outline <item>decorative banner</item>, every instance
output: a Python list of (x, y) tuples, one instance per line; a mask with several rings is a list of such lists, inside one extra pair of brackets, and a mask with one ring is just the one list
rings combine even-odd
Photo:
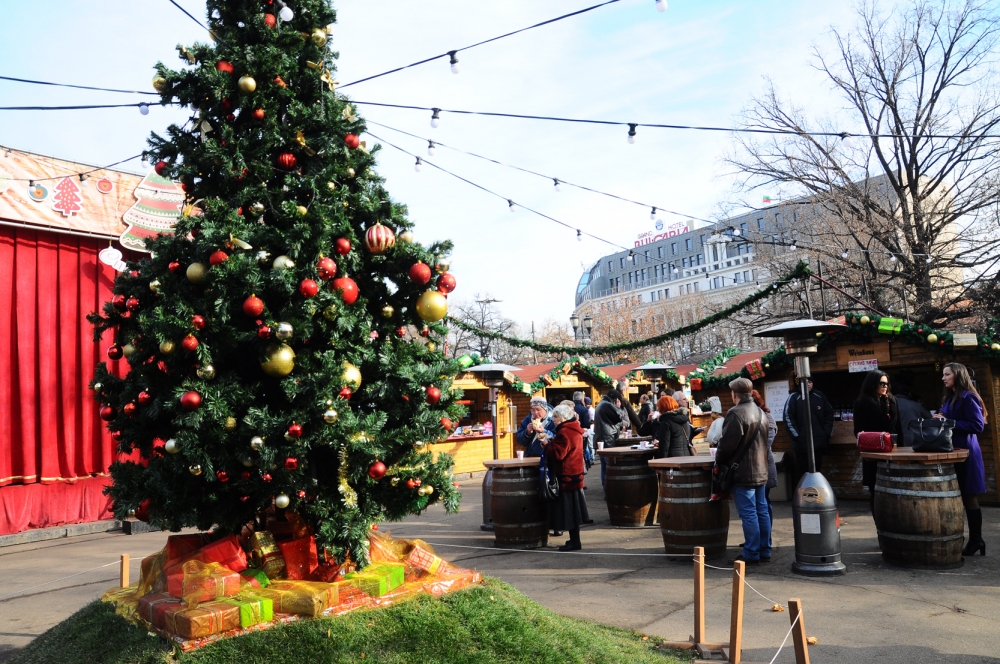
[(123, 256), (122, 252), (110, 245), (99, 252), (99, 260), (103, 263), (112, 267), (117, 271), (121, 272), (126, 269), (126, 263), (122, 260)]
[(35, 202), (42, 202), (48, 197), (49, 193), (47, 188), (40, 184), (35, 184), (28, 187), (27, 192), (29, 197)]
[(52, 208), (67, 217), (74, 215), (82, 210), (82, 199), (80, 195), (81, 191), (76, 177), (71, 176), (63, 178), (55, 187), (53, 199)]
[(97, 182), (96, 187), (99, 192), (103, 194), (108, 194), (112, 192), (114, 188), (114, 185), (112, 181), (106, 177), (104, 177)]
[(154, 238), (159, 234), (173, 235), (173, 227), (179, 217), (185, 196), (179, 185), (168, 179), (158, 175), (151, 169), (137, 187), (134, 194), (138, 200), (123, 216), (123, 221), (129, 225), (122, 234), (119, 240), (124, 248), (139, 251), (148, 251), (145, 247), (145, 239)]

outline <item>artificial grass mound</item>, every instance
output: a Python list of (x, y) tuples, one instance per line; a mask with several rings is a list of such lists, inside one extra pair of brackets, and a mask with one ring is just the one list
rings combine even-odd
[(672, 664), (687, 661), (653, 647), (657, 639), (646, 640), (637, 633), (557, 615), (498, 580), (487, 578), (482, 584), (440, 597), (422, 596), (387, 608), (358, 611), (337, 617), (303, 620), (220, 641), (186, 654), (174, 652), (165, 640), (151, 635), (114, 614), (111, 604), (95, 602), (38, 637), (13, 659), (11, 664), (45, 663), (118, 664), (148, 664), (170, 662), (217, 664), (263, 662), (274, 664), (385, 662), (393, 664), (466, 663), (540, 664), (572, 662), (655, 664)]

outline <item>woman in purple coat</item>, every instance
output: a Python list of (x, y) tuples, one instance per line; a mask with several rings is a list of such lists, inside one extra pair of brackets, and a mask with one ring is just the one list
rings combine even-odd
[(984, 464), (977, 436), (984, 431), (987, 417), (984, 404), (973, 383), (968, 369), (960, 363), (951, 363), (944, 366), (942, 379), (945, 390), (942, 408), (934, 417), (954, 420), (953, 440), (954, 448), (969, 449), (967, 460), (955, 465), (958, 480), (969, 524), (969, 539), (963, 551), (964, 556), (974, 555), (978, 551), (985, 556), (985, 543), (982, 537), (982, 513), (978, 501), (978, 495), (986, 492)]

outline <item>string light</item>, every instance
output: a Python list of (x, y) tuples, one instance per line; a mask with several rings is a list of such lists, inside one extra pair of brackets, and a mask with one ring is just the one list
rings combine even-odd
[(792, 242), (789, 248), (792, 252), (796, 251), (797, 247), (795, 243), (796, 242)]
[(852, 148), (854, 145), (853, 135), (847, 132), (840, 132), (839, 136), (844, 147), (848, 148)]
[(427, 150), (428, 156), (434, 156), (436, 147), (434, 141), (430, 140), (428, 142), (428, 146)]
[(629, 144), (635, 144), (636, 130), (637, 124), (633, 123), (628, 123), (629, 125), (628, 140), (627, 138)]
[(581, 230), (577, 229), (576, 234), (577, 240), (582, 243), (583, 239)]
[(554, 178), (553, 177), (554, 188), (556, 192), (560, 192), (561, 190), (561, 185), (559, 180)]
[(432, 115), (430, 125), (433, 128), (437, 128), (440, 123), (440, 109), (434, 108), (432, 111)]
[(843, 259), (847, 259), (849, 255), (849, 251), (846, 249), (845, 248), (841, 255)]
[(141, 165), (144, 170), (149, 168), (149, 162), (147, 158), (148, 157), (143, 156), (141, 160)]
[(897, 260), (895, 254), (891, 254), (890, 257), (890, 261), (892, 262), (896, 262)]
[(87, 176), (82, 173), (78, 175), (81, 186), (86, 186), (87, 184)]
[(294, 17), (294, 12), (286, 3), (281, 0), (276, 0), (276, 4), (279, 8), (279, 16), (283, 22), (290, 22)]
[(656, 6), (656, 10), (661, 13), (666, 11), (668, 7), (667, 0), (656, 0), (655, 4)]
[(416, 160), (414, 168), (416, 172), (420, 172), (421, 170), (422, 163), (422, 159), (418, 156)]
[(456, 56), (456, 51), (453, 50), (448, 52), (450, 59), (450, 69), (453, 74), (460, 74), (460, 67), (459, 62)]
[(929, 264), (933, 262), (933, 258), (929, 255), (927, 255), (925, 261), (928, 265)]
[(507, 199), (508, 204), (510, 213), (514, 213), (515, 211), (515, 204), (511, 199)]
[(140, 103), (138, 107), (139, 109), (140, 114), (144, 116), (149, 114), (149, 108), (148, 104), (144, 103)]
[(656, 220), (656, 215), (657, 209), (655, 206), (651, 208), (650, 216), (650, 220)]

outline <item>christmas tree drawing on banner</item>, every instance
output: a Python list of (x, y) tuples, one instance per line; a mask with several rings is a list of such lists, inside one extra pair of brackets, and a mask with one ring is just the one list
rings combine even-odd
[(80, 187), (75, 177), (66, 177), (59, 181), (55, 188), (53, 199), (52, 208), (67, 217), (74, 215), (82, 210), (80, 191)]
[(123, 215), (123, 221), (129, 225), (121, 236), (119, 241), (123, 247), (138, 251), (147, 251), (146, 241), (155, 237), (159, 234), (173, 234), (172, 229), (178, 218), (184, 201), (184, 193), (178, 184), (157, 174), (151, 169), (139, 184), (134, 192), (137, 202)]
[[(140, 460), (113, 463), (110, 494), (117, 519), (132, 514), (172, 531), (191, 526), (228, 533), (259, 532), (275, 521), (302, 524), (333, 557), (368, 564), (369, 531), (380, 521), (401, 519), (439, 502), (456, 511), (459, 499), (448, 454), (431, 454), (429, 444), (446, 439), (465, 410), (451, 382), (460, 365), (443, 354), (448, 295), (456, 286), (448, 267), (449, 241), (424, 246), (415, 241), (405, 206), (393, 200), (375, 170), (378, 147), (368, 150), (359, 138), (366, 125), (348, 99), (333, 92), (334, 54), (327, 43), (335, 14), (328, 0), (298, 0), (277, 18), (262, 0), (207, 0), (209, 23), (217, 43), (180, 46), (181, 70), (158, 64), (153, 83), (164, 103), (192, 107), (195, 130), (170, 125), (165, 136), (152, 135), (146, 155), (156, 164), (137, 192), (140, 201), (126, 215), (132, 237), (151, 253), (117, 276), (112, 301), (91, 317), (97, 335), (112, 329), (116, 343), (107, 350), (110, 359), (126, 358), (131, 370), (122, 380), (100, 365), (92, 385), (103, 417), (123, 453), (138, 451)], [(166, 184), (179, 181), (186, 201), (173, 235), (155, 237), (142, 231), (163, 230), (179, 202)]]

